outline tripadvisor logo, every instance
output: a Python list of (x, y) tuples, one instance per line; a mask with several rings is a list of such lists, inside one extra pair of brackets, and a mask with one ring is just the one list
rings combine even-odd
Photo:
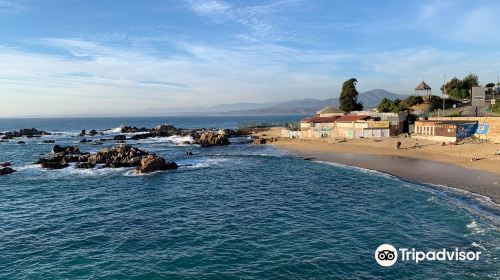
[(477, 251), (460, 251), (457, 247), (453, 250), (442, 249), (437, 251), (419, 251), (415, 249), (399, 248), (399, 251), (393, 246), (389, 244), (381, 244), (376, 250), (374, 256), (378, 264), (385, 267), (393, 266), (398, 260), (398, 254), (400, 261), (409, 261), (417, 263), (417, 264), (422, 261), (475, 261), (479, 260), (481, 252)]

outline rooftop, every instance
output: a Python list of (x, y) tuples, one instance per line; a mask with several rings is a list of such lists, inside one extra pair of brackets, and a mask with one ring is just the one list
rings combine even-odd
[(338, 119), (342, 117), (338, 116), (332, 116), (330, 117), (313, 117), (307, 118), (302, 120), (302, 122), (319, 123), (332, 123), (336, 121)]
[(353, 122), (357, 121), (366, 120), (372, 117), (365, 115), (346, 115), (344, 116), (343, 116), (338, 119), (337, 118), (337, 122)]
[(326, 107), (317, 112), (319, 114), (323, 114), (340, 113), (344, 113), (344, 112), (332, 106), (327, 106), (329, 107)]
[(431, 90), (431, 87), (423, 81), (421, 83), (416, 86), (415, 90)]

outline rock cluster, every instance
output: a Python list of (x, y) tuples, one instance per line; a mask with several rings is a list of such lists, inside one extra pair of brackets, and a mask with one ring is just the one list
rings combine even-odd
[(131, 139), (136, 140), (137, 140), (156, 137), (167, 137), (175, 135), (182, 135), (187, 134), (182, 132), (182, 130), (177, 128), (172, 125), (164, 124), (151, 129), (146, 129), (146, 131), (144, 131), (144, 128), (139, 129), (135, 128), (126, 127), (122, 128), (122, 132), (128, 132), (126, 133), (134, 132), (146, 132), (144, 133), (137, 134), (131, 137)]
[(105, 168), (136, 167), (136, 172), (139, 174), (162, 170), (173, 169), (177, 169), (177, 164), (173, 162), (168, 162), (163, 158), (156, 155), (150, 155), (146, 151), (127, 145), (122, 145), (106, 148), (96, 153), (83, 153), (75, 146), (62, 147), (55, 144), (50, 157), (39, 159), (36, 163), (47, 169), (60, 169), (68, 167), (70, 163), (76, 163), (75, 168), (89, 169), (94, 167), (98, 164), (103, 164)]
[(87, 163), (94, 166), (97, 164), (104, 164), (105, 167), (115, 168), (122, 167), (135, 167), (140, 166), (141, 160), (143, 156), (147, 156), (149, 152), (127, 145), (120, 145), (113, 147), (105, 148), (99, 152), (92, 154), (88, 157)]
[(43, 135), (50, 135), (51, 133), (35, 129), (36, 128), (32, 128), (28, 129), (22, 129), (18, 131), (8, 132), (3, 133), (2, 139), (11, 139), (19, 137), (26, 137), (28, 138), (39, 137)]
[(87, 133), (85, 129), (81, 131), (79, 135), (79, 136), (83, 137), (87, 135), (90, 136), (94, 136), (98, 134), (99, 133), (95, 130), (94, 129)]
[(202, 147), (219, 146), (224, 145), (228, 145), (230, 144), (228, 139), (224, 132), (207, 131), (202, 133), (201, 134), (197, 141), (201, 146)]
[(45, 158), (41, 158), (34, 164), (41, 164), (42, 168), (51, 169), (62, 169), (68, 167), (70, 162), (78, 162), (84, 160), (90, 154), (86, 153), (86, 154), (80, 152), (79, 147), (75, 146), (62, 147), (58, 145), (54, 145), (51, 156)]

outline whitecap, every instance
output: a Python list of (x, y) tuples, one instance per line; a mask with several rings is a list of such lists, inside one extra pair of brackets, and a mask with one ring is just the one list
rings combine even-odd
[(471, 245), (473, 247), (479, 248), (483, 250), (486, 250), (486, 248), (480, 244), (475, 242), (472, 242)]
[(480, 227), (475, 220), (471, 220), (473, 221), (465, 226), (475, 234), (484, 234), (485, 230)]
[(193, 159), (186, 159), (177, 161), (177, 164), (182, 168), (191, 168), (189, 169), (195, 168), (193, 169), (204, 168), (220, 165), (229, 160), (226, 158), (195, 158)]

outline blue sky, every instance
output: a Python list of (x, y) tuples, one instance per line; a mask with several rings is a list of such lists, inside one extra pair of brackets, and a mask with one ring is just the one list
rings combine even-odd
[(171, 108), (211, 105), (238, 102), (264, 102), (305, 98), (328, 98), (338, 96), (342, 82), (351, 77), (357, 77), (360, 91), (381, 88), (398, 93), (410, 94), (423, 77), (437, 92), (445, 73), (448, 78), (474, 72), (478, 74), (481, 83), (495, 82), (500, 72), (500, 1), (434, 1), (269, 0), (265, 1), (193, 0), (143, 0), (139, 1), (109, 0), (0, 0), (0, 116), (109, 114), (122, 115), (143, 115), (165, 111)]

